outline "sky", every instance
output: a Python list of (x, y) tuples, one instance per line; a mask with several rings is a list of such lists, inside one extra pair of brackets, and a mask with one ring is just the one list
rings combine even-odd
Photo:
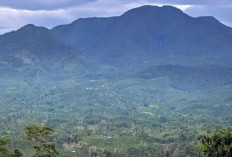
[(79, 18), (94, 17), (101, 17), (118, 16), (122, 14), (126, 11), (130, 9), (144, 5), (153, 5), (157, 6), (170, 5), (178, 8), (182, 10), (186, 13), (193, 17), (204, 16), (213, 16), (221, 22), (226, 25), (232, 27), (232, 0), (0, 0), (0, 34), (14, 30), (16, 30), (23, 26), (27, 24), (33, 24), (39, 26), (43, 26), (49, 28), (51, 28), (58, 25), (71, 23), (73, 21)]

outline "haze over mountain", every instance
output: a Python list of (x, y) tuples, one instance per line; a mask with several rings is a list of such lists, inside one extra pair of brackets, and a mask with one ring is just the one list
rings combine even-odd
[(55, 64), (61, 64), (60, 60), (66, 58), (65, 64), (69, 64), (68, 58), (73, 60), (75, 63), (80, 62), (80, 54), (99, 64), (107, 64), (115, 66), (123, 66), (130, 67), (134, 66), (147, 67), (154, 65), (165, 64), (202, 65), (207, 64), (214, 64), (218, 65), (231, 66), (232, 55), (231, 51), (232, 47), (232, 29), (222, 24), (213, 17), (204, 17), (194, 18), (189, 16), (178, 9), (170, 6), (157, 7), (153, 6), (143, 6), (128, 11), (119, 17), (99, 18), (93, 18), (79, 19), (70, 24), (58, 26), (50, 30), (46, 28), (28, 25), (16, 31), (4, 34), (0, 36), (0, 49), (2, 64), (7, 64), (5, 58), (10, 56), (17, 60), (9, 61), (9, 64), (19, 64), (27, 62), (32, 62), (31, 57), (35, 60), (39, 60), (48, 67)]

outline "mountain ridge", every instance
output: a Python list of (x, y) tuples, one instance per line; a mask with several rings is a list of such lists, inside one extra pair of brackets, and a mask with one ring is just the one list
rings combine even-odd
[(185, 65), (210, 64), (218, 64), (227, 66), (231, 66), (232, 55), (230, 51), (232, 48), (232, 28), (225, 26), (213, 17), (199, 17), (195, 18), (188, 15), (179, 9), (169, 6), (158, 7), (146, 5), (127, 11), (120, 16), (99, 18), (83, 18), (75, 20), (70, 24), (57, 26), (51, 29), (40, 27), (30, 24), (23, 27), (18, 30), (0, 36), (0, 51), (9, 49), (13, 51), (19, 51), (11, 48), (22, 49), (26, 48), (34, 54), (38, 49), (46, 56), (51, 50), (55, 50), (51, 55), (56, 55), (59, 51), (61, 56), (70, 50), (79, 52), (86, 57), (99, 63), (116, 66), (130, 66), (147, 67), (156, 64), (181, 64)]
[[(109, 18), (91, 18), (78, 20), (71, 24), (72, 26), (71, 36), (67, 35), (67, 39), (72, 39), (70, 43), (66, 38), (66, 34), (61, 32), (66, 32), (70, 31), (70, 25), (55, 28), (51, 30), (56, 38), (61, 39), (62, 42), (72, 46), (77, 47), (82, 51), (93, 56), (93, 53), (95, 59), (97, 55), (100, 62), (112, 63), (116, 58), (116, 64), (121, 64), (124, 62), (128, 61), (128, 58), (135, 58), (137, 61), (141, 59), (143, 60), (141, 64), (152, 57), (156, 57), (173, 55), (173, 51), (177, 54), (185, 55), (188, 53), (191, 55), (197, 54), (198, 56), (205, 52), (216, 53), (219, 51), (225, 51), (228, 55), (228, 51), (232, 47), (228, 45), (232, 40), (232, 28), (226, 27), (213, 17), (203, 17), (197, 18), (191, 17), (180, 10), (172, 7), (166, 7), (143, 6), (128, 11), (121, 16)], [(155, 62), (157, 61), (151, 60), (148, 62)], [(181, 56), (176, 56), (175, 58), (179, 58)], [(226, 50), (222, 50), (223, 46)], [(215, 46), (212, 48), (209, 46)], [(149, 52), (146, 54), (143, 52)], [(215, 55), (214, 58), (218, 58)]]

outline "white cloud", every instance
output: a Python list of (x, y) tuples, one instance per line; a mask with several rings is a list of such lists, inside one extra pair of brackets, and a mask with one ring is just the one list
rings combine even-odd
[(68, 7), (82, 4), (95, 1), (96, 0), (16, 0), (1, 0), (0, 2), (0, 6), (3, 6), (18, 9), (36, 10), (53, 10), (57, 9), (66, 8)]
[[(68, 8), (70, 7), (93, 2), (98, 0), (1, 0), (0, 2), (0, 6), (2, 6), (19, 9), (36, 10), (42, 10), (40, 9), (47, 10), (53, 10), (57, 9)], [(230, 0), (117, 0), (117, 2), (126, 4), (131, 3), (141, 2), (142, 1), (148, 3), (158, 3), (156, 4), (162, 3), (175, 5), (179, 4), (180, 5), (227, 5), (232, 4), (232, 1)], [(105, 3), (113, 1), (116, 1), (114, 0), (105, 0)]]
[(67, 14), (66, 15), (66, 11), (61, 9), (49, 11), (39, 10), (35, 11), (25, 10), (15, 9), (3, 7), (0, 7), (0, 15), (1, 27), (5, 27), (2, 29), (0, 29), (1, 33), (2, 32), (10, 30), (14, 30), (17, 29), (22, 26), (30, 23), (41, 26), (52, 27), (59, 24), (70, 22), (72, 19), (72, 17)]
[(232, 26), (232, 5), (225, 5), (217, 6), (213, 5), (209, 6), (203, 5), (196, 5), (191, 7), (190, 7), (186, 9), (186, 13), (187, 13), (195, 17), (202, 16), (213, 16), (219, 20), (221, 22), (226, 25), (231, 26)]

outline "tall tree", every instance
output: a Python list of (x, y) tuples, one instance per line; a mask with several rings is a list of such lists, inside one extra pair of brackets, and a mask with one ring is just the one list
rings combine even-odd
[(22, 153), (18, 150), (14, 150), (14, 152), (11, 151), (7, 149), (7, 145), (10, 143), (10, 139), (4, 138), (0, 136), (0, 157), (22, 157)]
[(35, 142), (34, 148), (36, 151), (36, 153), (32, 156), (35, 157), (54, 157), (58, 156), (58, 151), (57, 151), (54, 143), (48, 141), (48, 136), (52, 135), (54, 132), (54, 130), (48, 127), (35, 125), (30, 125), (32, 126), (28, 126), (25, 130), (25, 138), (30, 141)]
[(204, 153), (203, 154), (209, 157), (232, 157), (232, 133), (228, 130), (224, 129), (220, 131), (216, 131), (212, 133), (208, 132), (207, 134), (198, 136), (198, 141), (199, 139), (201, 143), (200, 147), (200, 151)]
[(6, 145), (10, 143), (10, 140), (2, 137), (0, 135), (0, 157), (9, 157), (13, 155), (13, 153), (8, 150), (6, 146), (8, 146)]

